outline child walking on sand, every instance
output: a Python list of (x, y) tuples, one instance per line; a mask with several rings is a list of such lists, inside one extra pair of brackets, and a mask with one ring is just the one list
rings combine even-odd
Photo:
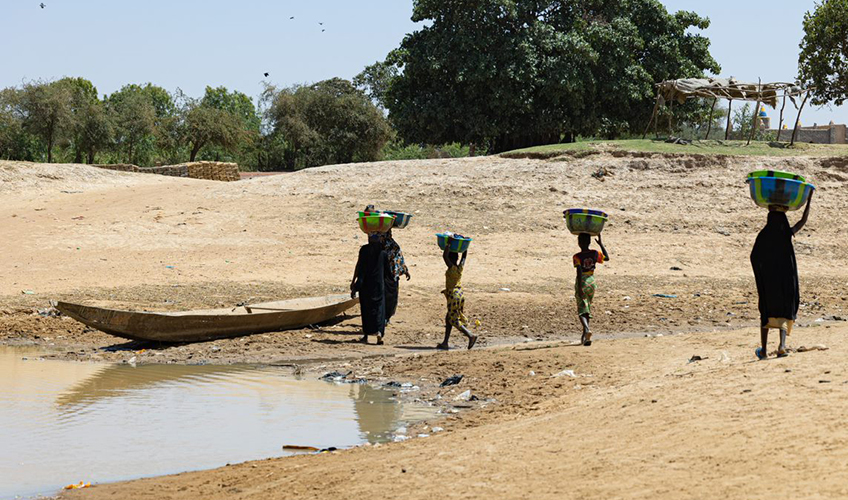
[(602, 251), (590, 250), (591, 236), (586, 233), (582, 233), (577, 236), (581, 251), (573, 256), (573, 263), (576, 270), (575, 293), (579, 317), (583, 328), (583, 333), (581, 339), (581, 345), (588, 346), (592, 345), (589, 321), (591, 317), (591, 307), (596, 286), (594, 276), (596, 265), (610, 260), (609, 255), (602, 242), (601, 235), (596, 240)]
[(472, 348), (477, 340), (477, 336), (472, 334), (467, 327), (467, 319), (464, 313), (465, 299), (462, 291), (461, 278), (467, 256), (467, 251), (463, 252), (461, 259), (457, 264), (458, 254), (450, 251), (450, 241), (448, 241), (443, 254), (443, 258), (447, 267), (446, 276), (446, 288), (442, 292), (446, 297), (448, 310), (445, 319), (445, 336), (443, 342), (437, 345), (437, 349), (449, 350), (449, 338), (453, 327), (459, 329), (468, 339), (468, 349)]
[(788, 219), (784, 211), (775, 206), (769, 207), (767, 223), (758, 235), (750, 257), (754, 273), (759, 298), (758, 305), (761, 318), (761, 346), (754, 351), (758, 359), (766, 359), (768, 355), (767, 346), (769, 329), (774, 328), (780, 330), (780, 341), (777, 352), (779, 358), (787, 355), (785, 342), (786, 336), (790, 334), (798, 312), (800, 300), (798, 275), (792, 237), (801, 230), (807, 221), (812, 197), (811, 192), (801, 220), (791, 228)]

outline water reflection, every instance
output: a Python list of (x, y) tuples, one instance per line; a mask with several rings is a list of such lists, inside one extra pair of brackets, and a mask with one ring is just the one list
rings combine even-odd
[(391, 398), (392, 393), (382, 389), (376, 389), (367, 385), (355, 384), (356, 389), (351, 390), (359, 428), (369, 442), (374, 443), (387, 440), (394, 429), (401, 416), (400, 405), (392, 404)]
[(106, 366), (75, 362), (22, 360), (21, 352), (0, 347), (0, 450), (0, 499), (16, 495), (50, 494), (63, 485), (81, 481), (101, 482), (215, 467), (247, 460), (284, 455), (283, 444), (343, 447), (386, 440), (400, 424), (432, 415), (431, 411), (409, 414), (392, 396), (392, 392), (357, 384), (335, 384), (314, 380), (295, 380), (280, 368), (247, 366), (118, 365)]
[(108, 365), (101, 367), (99, 371), (76, 384), (68, 390), (61, 393), (56, 399), (57, 406), (64, 412), (74, 412), (81, 406), (93, 404), (104, 399), (130, 395), (134, 391), (144, 390), (159, 384), (201, 382), (206, 381), (249, 369), (249, 367), (236, 365), (198, 365), (194, 366), (178, 365), (144, 365), (140, 366), (122, 365)]

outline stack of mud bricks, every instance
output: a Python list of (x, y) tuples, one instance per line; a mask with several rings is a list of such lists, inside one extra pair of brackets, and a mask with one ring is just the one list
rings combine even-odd
[(238, 164), (234, 163), (215, 162), (207, 161), (201, 162), (194, 162), (181, 165), (187, 167), (188, 173), (188, 177), (197, 179), (201, 179), (230, 182), (240, 180)]
[(156, 167), (141, 169), (142, 172), (152, 173), (160, 175), (170, 176), (175, 177), (189, 177), (188, 173), (188, 169), (184, 166), (160, 166)]
[(177, 177), (230, 182), (240, 180), (239, 169), (238, 164), (221, 162), (201, 161), (168, 166), (161, 166), (145, 168), (127, 164), (95, 165), (96, 167), (124, 172), (147, 173)]
[(93, 165), (99, 168), (107, 169), (116, 171), (127, 172), (134, 172), (136, 173), (141, 171), (140, 167), (130, 164), (99, 164), (97, 165)]

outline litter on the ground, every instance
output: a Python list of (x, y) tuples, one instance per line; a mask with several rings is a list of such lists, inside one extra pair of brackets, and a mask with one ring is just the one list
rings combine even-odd
[(553, 375), (553, 377), (560, 377), (567, 376), (572, 378), (576, 378), (577, 376), (574, 371), (569, 369), (570, 370), (564, 370), (560, 372)]
[(466, 390), (454, 398), (456, 400), (462, 400), (467, 401), (471, 399), (472, 395), (470, 390)]
[(86, 483), (83, 481), (79, 482), (81, 483), (75, 484), (71, 484), (64, 487), (63, 489), (68, 490), (81, 489), (85, 488), (89, 488), (91, 487), (91, 483)]
[(677, 295), (671, 294), (653, 294), (654, 297), (663, 298), (677, 298)]
[(462, 379), (463, 379), (463, 375), (455, 375), (453, 376), (448, 378), (443, 381), (440, 385), (440, 387), (445, 387), (459, 384)]
[(339, 381), (344, 379), (353, 372), (350, 371), (345, 374), (341, 373), (337, 371), (333, 371), (325, 374), (319, 379), (330, 381)]
[(285, 451), (304, 451), (315, 452), (319, 451), (319, 448), (310, 446), (292, 445), (285, 445), (281, 448)]
[(822, 351), (830, 349), (828, 347), (822, 344), (816, 344), (818, 345), (806, 346), (802, 346), (796, 349), (797, 352), (807, 352), (809, 351), (820, 350)]

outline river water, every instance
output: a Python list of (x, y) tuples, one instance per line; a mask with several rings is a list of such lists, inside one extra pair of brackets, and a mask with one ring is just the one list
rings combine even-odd
[(301, 445), (344, 448), (368, 442), (386, 442), (396, 428), (434, 415), (431, 409), (399, 404), (388, 391), (361, 384), (337, 384), (311, 379), (294, 379), (286, 369), (256, 366), (108, 365), (39, 359), (36, 353), (0, 346), (0, 499), (53, 494), (65, 485), (81, 482), (105, 482), (218, 467), (225, 464), (286, 455), (282, 445)]

